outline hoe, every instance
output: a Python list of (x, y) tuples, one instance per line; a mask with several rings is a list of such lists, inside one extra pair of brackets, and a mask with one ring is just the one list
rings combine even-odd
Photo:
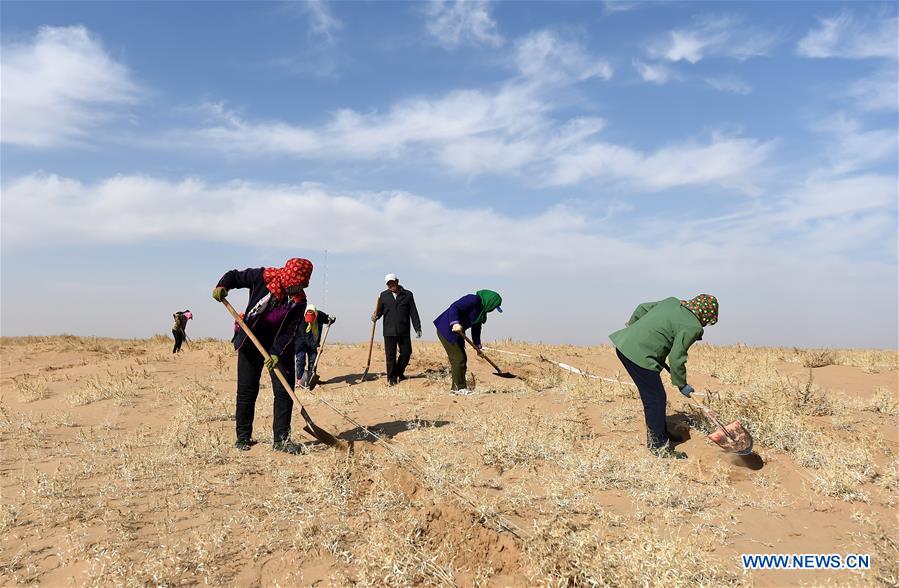
[(515, 378), (515, 375), (501, 370), (498, 365), (491, 360), (481, 349), (477, 347), (469, 337), (463, 333), (462, 335), (466, 342), (472, 346), (477, 352), (479, 356), (487, 361), (495, 370), (494, 375), (505, 378)]

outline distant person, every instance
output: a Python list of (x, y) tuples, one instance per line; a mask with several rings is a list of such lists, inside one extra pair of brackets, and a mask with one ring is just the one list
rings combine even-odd
[(482, 326), (487, 321), (487, 314), (495, 310), (502, 313), (501, 305), (502, 299), (498, 293), (490, 290), (480, 290), (473, 294), (468, 294), (454, 302), (440, 315), (434, 321), (438, 338), (447, 353), (451, 368), (452, 380), (451, 393), (455, 395), (468, 395), (474, 393), (466, 387), (467, 357), (463, 335), (465, 331), (470, 328), (472, 341), (480, 351)]
[(182, 344), (186, 337), (186, 330), (187, 322), (193, 318), (192, 314), (190, 310), (186, 310), (182, 311), (179, 311), (173, 314), (174, 321), (172, 329), (174, 340), (173, 354), (178, 353), (181, 349)]
[[(413, 293), (400, 285), (398, 277), (394, 274), (388, 274), (384, 277), (387, 288), (380, 295), (377, 313), (372, 316), (372, 321), (376, 321), (383, 316), (383, 333), (385, 346), (386, 368), (389, 386), (396, 385), (399, 381), (406, 380), (405, 371), (411, 358), (412, 351), (410, 323), (419, 339), (422, 333), (421, 324)], [(397, 350), (400, 351), (397, 359)]]
[(296, 386), (306, 386), (305, 376), (311, 375), (318, 353), (318, 347), (320, 343), (322, 330), (325, 325), (330, 325), (336, 322), (336, 317), (318, 309), (313, 304), (307, 304), (304, 315), (304, 319), (299, 328), (294, 341), (294, 351), (296, 359)]
[[(308, 259), (292, 258), (281, 268), (250, 268), (242, 271), (232, 270), (224, 274), (213, 291), (213, 298), (221, 303), (230, 289), (249, 288), (249, 299), (243, 319), (270, 355), (270, 360), (265, 360), (241, 328), (234, 333), (233, 344), (238, 353), (236, 407), (236, 448), (247, 451), (254, 442), (252, 436), (255, 407), (263, 367), (272, 372), (278, 365), (290, 383), (294, 381), (293, 344), (307, 305), (304, 288), (308, 287), (314, 265)], [(295, 453), (298, 448), (289, 441), (293, 401), (278, 379), (271, 373), (273, 392), (273, 449)]]
[(715, 296), (701, 294), (687, 301), (672, 297), (659, 301), (640, 304), (635, 310), (623, 329), (611, 334), (610, 338), (616, 347), (617, 356), (637, 386), (643, 406), (647, 431), (647, 446), (659, 457), (682, 459), (687, 457), (685, 453), (673, 449), (665, 418), (666, 394), (660, 374), (668, 358), (672, 384), (688, 397), (694, 392), (693, 387), (687, 384), (686, 367), (689, 346), (702, 338), (705, 326), (717, 324), (719, 305)]

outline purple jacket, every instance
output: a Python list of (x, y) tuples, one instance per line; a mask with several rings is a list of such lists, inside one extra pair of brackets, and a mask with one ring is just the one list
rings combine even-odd
[(451, 328), (453, 324), (458, 323), (466, 330), (471, 328), (471, 338), (476, 345), (481, 346), (481, 323), (474, 324), (482, 309), (482, 302), (476, 294), (468, 294), (454, 302), (440, 315), (434, 320), (434, 324), (442, 337), (448, 341), (463, 345), (463, 340), (461, 336), (453, 333)]

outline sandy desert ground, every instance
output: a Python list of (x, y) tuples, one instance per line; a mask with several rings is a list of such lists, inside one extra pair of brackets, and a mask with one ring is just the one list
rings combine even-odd
[[(755, 435), (757, 454), (744, 460), (724, 453), (704, 438), (709, 426), (676, 392), (669, 394), (670, 426), (690, 437), (680, 446), (690, 457), (683, 461), (653, 459), (642, 446), (644, 431), (639, 399), (628, 384), (583, 378), (536, 359), (496, 353), (494, 359), (523, 378), (508, 380), (492, 376), (486, 363), (470, 356), (476, 396), (451, 397), (444, 353), (436, 343), (417, 344), (406, 382), (389, 389), (383, 375), (353, 386), (365, 363), (365, 345), (334, 345), (325, 350), (320, 371), (325, 384), (303, 399), (317, 423), (355, 443), (352, 457), (294, 435), (304, 446), (299, 456), (270, 449), (271, 390), (265, 382), (257, 407), (256, 444), (248, 453), (233, 449), (235, 356), (227, 341), (197, 340), (173, 357), (169, 339), (115, 340), (58, 336), (2, 339), (0, 578), (1, 584), (163, 586), (190, 585), (544, 585), (549, 586), (898, 585), (899, 577), (897, 422), (899, 362), (896, 351), (835, 350), (694, 346), (688, 366), (691, 381), (727, 419), (739, 418)], [(867, 571), (742, 571), (741, 553), (870, 553), (873, 567)], [(621, 371), (611, 347), (544, 346), (503, 341), (492, 347), (558, 360), (613, 380)], [(320, 402), (322, 398), (387, 439), (378, 443)], [(382, 350), (376, 346), (373, 374), (383, 370)]]

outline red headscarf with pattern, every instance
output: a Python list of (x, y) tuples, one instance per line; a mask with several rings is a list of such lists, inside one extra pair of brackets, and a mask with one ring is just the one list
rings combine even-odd
[[(283, 268), (265, 268), (263, 278), (267, 288), (276, 299), (283, 300), (286, 288), (293, 286), (308, 287), (313, 269), (313, 265), (311, 261), (301, 258), (290, 258)], [(296, 304), (306, 301), (305, 291), (290, 297)]]

